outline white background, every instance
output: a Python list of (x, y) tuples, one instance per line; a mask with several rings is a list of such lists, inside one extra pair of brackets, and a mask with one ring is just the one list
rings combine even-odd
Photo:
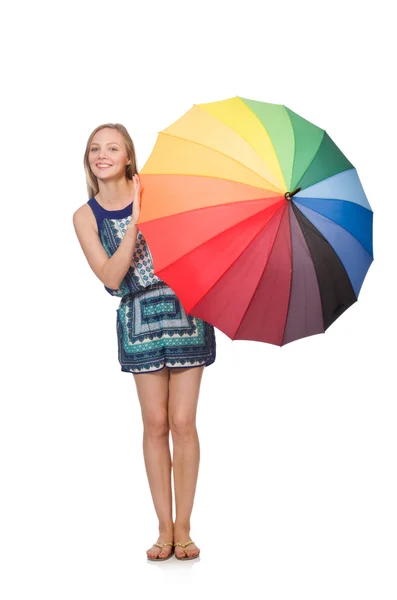
[[(397, 486), (396, 488), (395, 279), (396, 160), (394, 30), (390, 2), (252, 2), (109, 2), (97, 1), (66, 4), (39, 2), (9, 5), (3, 14), (0, 36), (3, 80), (1, 141), (2, 281), (2, 389), (0, 432), (0, 595), (3, 600), (88, 600), (144, 598), (258, 597), (273, 600), (396, 599)], [(232, 341), (217, 329), (217, 360), (203, 374), (197, 420), (201, 449), (200, 470), (190, 534), (202, 551), (199, 561), (147, 563), (145, 552), (158, 537), (157, 522), (145, 473), (142, 451), (142, 420), (133, 375), (121, 372), (117, 357), (116, 314), (119, 299), (110, 296), (88, 266), (73, 230), (72, 213), (87, 200), (82, 157), (89, 134), (97, 125), (111, 121), (124, 124), (133, 138), (141, 170), (153, 147), (158, 133), (196, 104), (238, 96), (285, 105), (325, 130), (356, 168), (374, 213), (374, 261), (363, 284), (359, 300), (324, 333), (280, 347), (249, 341)]]

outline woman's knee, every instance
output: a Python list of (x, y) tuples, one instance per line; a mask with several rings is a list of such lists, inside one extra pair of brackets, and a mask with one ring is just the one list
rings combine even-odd
[(169, 415), (169, 426), (173, 437), (184, 439), (189, 438), (196, 434), (196, 427), (195, 416), (191, 414), (184, 413), (182, 410), (177, 412), (171, 413)]
[(167, 410), (162, 409), (160, 410), (147, 411), (143, 418), (144, 431), (151, 437), (160, 438), (169, 435), (169, 428), (168, 415)]

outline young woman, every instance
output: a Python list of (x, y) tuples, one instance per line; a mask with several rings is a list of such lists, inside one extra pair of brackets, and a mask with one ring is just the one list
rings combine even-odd
[[(143, 453), (149, 485), (159, 523), (159, 538), (146, 553), (149, 560), (165, 560), (175, 553), (176, 557), (183, 560), (196, 558), (201, 551), (190, 538), (190, 521), (197, 481), (200, 453), (196, 422), (196, 411), (203, 369), (215, 361), (216, 347), (214, 326), (200, 319), (186, 314), (176, 295), (154, 272), (150, 251), (137, 225), (140, 209), (140, 187), (134, 145), (125, 127), (119, 124), (105, 124), (97, 127), (89, 136), (84, 156), (84, 162), (89, 200), (73, 213), (73, 224), (82, 249), (91, 268), (110, 294), (121, 298), (117, 314), (118, 357), (122, 371), (133, 373), (143, 419)], [(172, 513), (171, 469), (173, 467), (176, 516), (174, 523)], [(173, 443), (173, 455), (171, 460), (169, 441), (170, 430)]]

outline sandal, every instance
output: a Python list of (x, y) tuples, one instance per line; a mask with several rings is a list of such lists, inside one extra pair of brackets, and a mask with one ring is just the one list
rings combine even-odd
[[(161, 561), (169, 559), (174, 553), (174, 548), (172, 548), (172, 549), (169, 555), (165, 557), (156, 557), (158, 558), (149, 557), (147, 554), (147, 558), (148, 560), (157, 561)], [(155, 542), (153, 545), (163, 549), (164, 547), (169, 545), (173, 547), (174, 545), (172, 542), (160, 543)]]
[[(200, 553), (200, 551), (197, 555), (193, 556), (190, 556), (178, 557), (175, 553), (175, 557), (179, 560), (189, 560), (194, 559), (199, 557)], [(193, 543), (195, 543), (191, 540), (188, 541), (184, 543), (182, 543), (176, 542), (178, 543), (174, 543), (174, 546), (179, 546), (183, 548), (187, 548), (185, 547), (189, 545)]]

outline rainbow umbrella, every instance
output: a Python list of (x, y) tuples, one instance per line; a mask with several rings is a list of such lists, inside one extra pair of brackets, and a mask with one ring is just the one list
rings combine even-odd
[(177, 121), (159, 133), (153, 151), (140, 173), (142, 193), (141, 212), (138, 225), (149, 245), (156, 275), (172, 288), (188, 314), (201, 318), (217, 327), (232, 339), (263, 341), (280, 346), (303, 337), (322, 333), (357, 299), (365, 276), (373, 259), (372, 236), (373, 215), (356, 170), (324, 130), (304, 119), (285, 106), (235, 97), (226, 100), (195, 105)]

